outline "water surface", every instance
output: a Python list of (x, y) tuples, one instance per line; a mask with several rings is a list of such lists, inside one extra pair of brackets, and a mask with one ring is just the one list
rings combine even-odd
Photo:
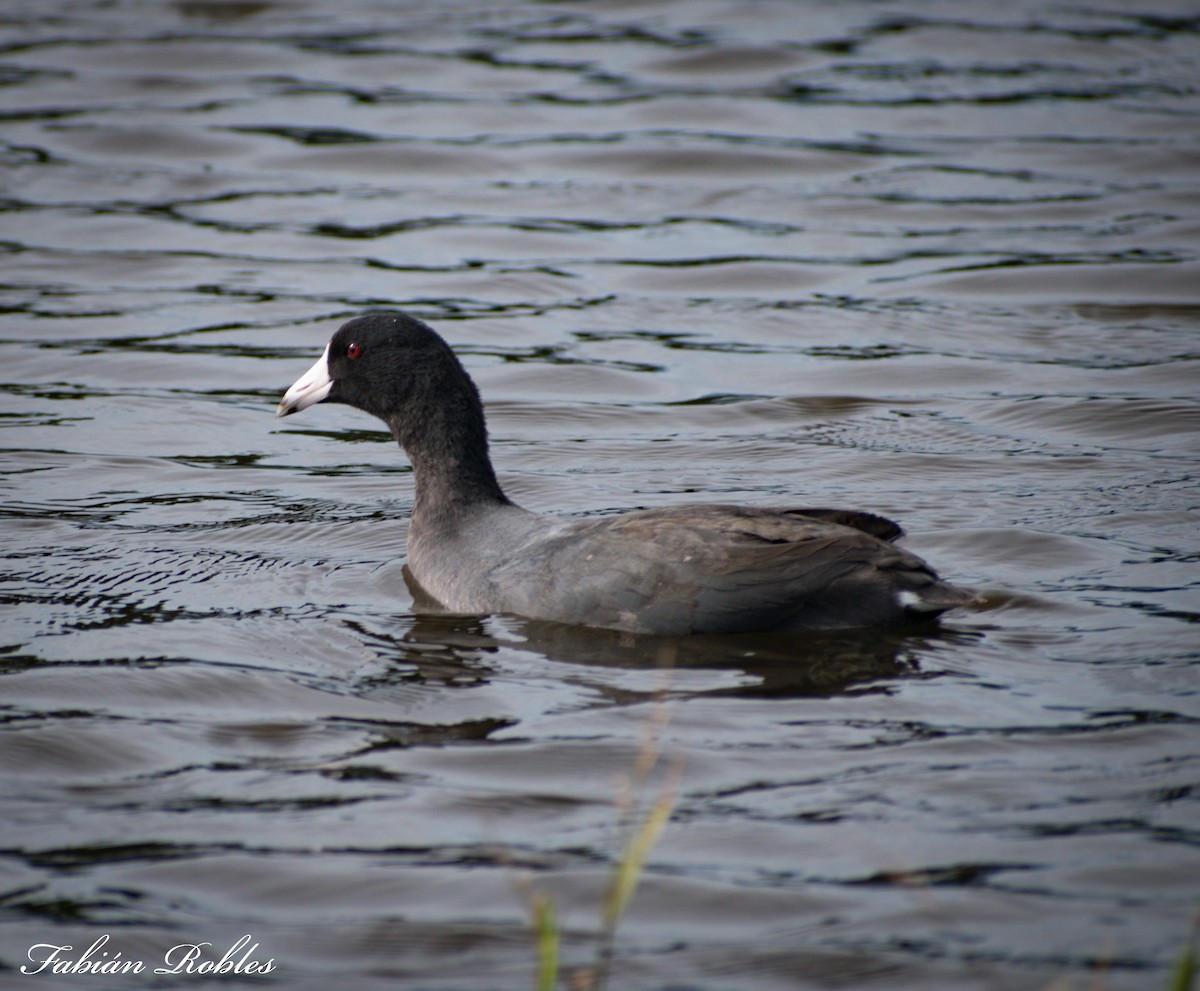
[[(1200, 901), (1197, 399), (1200, 263), (1200, 23), (1191, 4), (904, 2), (782, 2), (376, 3), (52, 1), (11, 5), (0, 20), (3, 598), (0, 626), (0, 965), (18, 987), (205, 987), (218, 977), (149, 974), (174, 945), (210, 942), (214, 958), (248, 933), (275, 970), (222, 978), (243, 986), (454, 989), (531, 988), (536, 961), (527, 917), (533, 891), (556, 900), (567, 969), (592, 963), (600, 908), (622, 840), (620, 795), (653, 728), (662, 754), (644, 798), (678, 775), (677, 803), (617, 935), (612, 987), (747, 991), (804, 988), (1161, 988)], [(856, 506), (901, 520), (911, 548), (989, 601), (930, 630), (651, 641), (500, 617), (430, 618), (416, 610), (400, 574), (412, 487), (408, 464), (378, 423), (349, 408), (321, 407), (277, 423), (272, 408), (341, 320), (375, 307), (404, 307), (433, 322), (459, 350), (486, 398), (498, 471), (512, 498), (532, 509), (572, 515), (699, 500)], [(137, 976), (19, 975), (34, 943), (86, 946), (108, 933), (110, 957), (149, 963)]]

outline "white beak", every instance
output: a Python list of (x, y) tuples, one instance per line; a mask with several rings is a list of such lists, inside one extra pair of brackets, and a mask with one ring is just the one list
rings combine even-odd
[(283, 417), (303, 410), (327, 397), (333, 384), (328, 371), (329, 344), (313, 366), (287, 390), (277, 408), (276, 417)]

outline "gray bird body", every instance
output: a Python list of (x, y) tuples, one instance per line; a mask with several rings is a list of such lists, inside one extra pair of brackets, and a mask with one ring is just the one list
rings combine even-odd
[(416, 490), (408, 540), (408, 570), (422, 591), (449, 612), (500, 613), (642, 633), (678, 634), (887, 625), (979, 602), (974, 594), (941, 581), (925, 562), (893, 544), (903, 531), (884, 518), (847, 510), (751, 507), (707, 504), (670, 506), (577, 520), (538, 515), (512, 504), (499, 488), (488, 455), (482, 408), (474, 384), (444, 341), (422, 323), (402, 314), (377, 314), (350, 321), (335, 334), (320, 361), (284, 395), (280, 417), (321, 401), (343, 401), (383, 418), (413, 462)]

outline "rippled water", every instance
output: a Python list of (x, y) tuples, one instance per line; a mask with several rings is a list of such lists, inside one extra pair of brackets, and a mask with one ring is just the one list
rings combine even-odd
[[(801, 988), (1163, 988), (1200, 902), (1197, 359), (1200, 354), (1200, 20), (1192, 3), (687, 0), (559, 3), (45, 0), (8, 4), (1, 15), (3, 621), (0, 627), (0, 966), (14, 987), (202, 987), (218, 978), (150, 973), (174, 945), (208, 942), (213, 959), (247, 933), (275, 970), (225, 981), (293, 989), (507, 989), (533, 986), (532, 892), (556, 900), (567, 970), (594, 960), (598, 914), (621, 842), (620, 783), (662, 717), (660, 778), (680, 774), (676, 806), (617, 934), (611, 987), (748, 991)], [(407, 463), (378, 423), (349, 408), (319, 408), (280, 424), (272, 407), (347, 315), (403, 306), (432, 321), (463, 354), (487, 401), (501, 482), (528, 508), (574, 514), (694, 500), (846, 505), (897, 517), (912, 548), (989, 602), (934, 631), (656, 641), (496, 618), (419, 617), (400, 577), (411, 486)], [(107, 933), (106, 958), (148, 962), (137, 976), (20, 975), (35, 943), (86, 947)]]

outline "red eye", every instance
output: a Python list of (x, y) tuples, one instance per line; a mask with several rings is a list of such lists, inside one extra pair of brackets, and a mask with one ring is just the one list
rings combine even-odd
[(361, 353), (361, 346), (353, 342), (346, 345), (345, 352), (346, 356), (350, 359), (357, 359)]

